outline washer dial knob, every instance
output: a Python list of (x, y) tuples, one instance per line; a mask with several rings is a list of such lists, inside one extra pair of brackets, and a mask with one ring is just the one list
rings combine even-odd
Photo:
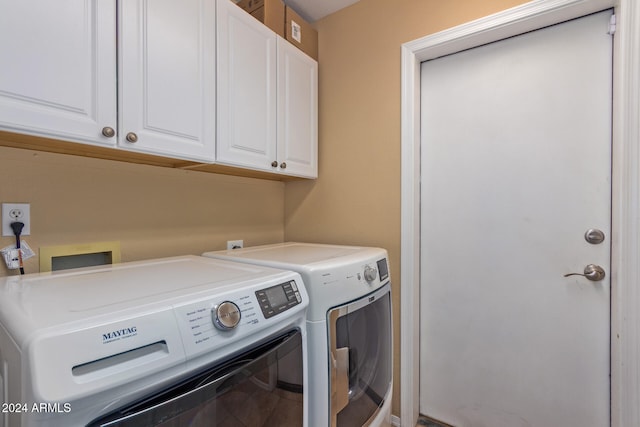
[(239, 324), (241, 317), (240, 309), (236, 304), (230, 301), (225, 301), (213, 307), (212, 312), (212, 320), (215, 327), (221, 330), (230, 330), (235, 328)]
[(371, 282), (375, 280), (377, 277), (377, 269), (368, 265), (364, 267), (364, 277), (367, 282)]

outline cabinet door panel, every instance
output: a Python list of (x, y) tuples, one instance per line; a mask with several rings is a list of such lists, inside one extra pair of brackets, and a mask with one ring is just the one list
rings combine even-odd
[(2, 63), (0, 74), (0, 128), (12, 131), (94, 144), (115, 145), (115, 138), (104, 137), (100, 132), (105, 126), (116, 128), (116, 0), (58, 0), (54, 2), (42, 0), (0, 0), (0, 56)]
[(279, 165), (286, 163), (286, 168), (281, 171), (287, 174), (312, 178), (317, 178), (317, 62), (302, 52), (297, 48), (282, 38), (278, 38), (278, 139), (277, 148)]
[(256, 169), (272, 171), (278, 170), (270, 164), (276, 160), (276, 37), (275, 33), (260, 23), (254, 18), (228, 0), (218, 0), (218, 131), (216, 160), (221, 163), (244, 166)]
[[(122, 148), (187, 159), (212, 161), (214, 157), (215, 137), (215, 5), (213, 0), (134, 0), (120, 1), (120, 68), (119, 143)], [(133, 143), (126, 138), (129, 133), (136, 133), (137, 141)]]

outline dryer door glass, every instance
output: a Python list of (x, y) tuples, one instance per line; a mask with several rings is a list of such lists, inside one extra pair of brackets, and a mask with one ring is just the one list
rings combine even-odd
[(332, 369), (330, 378), (331, 402), (330, 414), (332, 427), (350, 427), (367, 425), (376, 415), (390, 392), (392, 379), (392, 342), (390, 286), (388, 282), (383, 288), (356, 301), (347, 305), (336, 308), (328, 312), (328, 323), (330, 339), (329, 346)]
[(292, 370), (291, 359), (298, 358), (296, 366), (302, 367), (302, 338), (299, 330), (295, 330), (237, 356), (158, 392), (91, 423), (88, 427), (98, 427), (117, 426), (121, 427), (160, 426), (164, 427), (267, 426), (282, 426), (301, 427), (303, 423), (303, 404), (302, 385), (283, 384), (278, 369), (279, 362), (287, 361), (287, 370)]

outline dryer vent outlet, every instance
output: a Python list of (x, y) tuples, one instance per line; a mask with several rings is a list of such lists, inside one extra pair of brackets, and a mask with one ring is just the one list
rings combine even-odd
[(229, 240), (231, 241), (227, 241), (227, 250), (239, 249), (243, 248), (243, 240)]

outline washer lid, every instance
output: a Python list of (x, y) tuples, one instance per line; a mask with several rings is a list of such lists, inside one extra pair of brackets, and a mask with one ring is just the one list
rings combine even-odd
[(98, 317), (107, 317), (112, 321), (117, 318), (145, 311), (155, 311), (168, 308), (172, 304), (202, 295), (209, 295), (258, 283), (272, 277), (289, 273), (265, 267), (236, 263), (193, 256), (118, 264), (98, 268), (94, 267), (57, 272), (0, 278), (0, 322), (10, 330), (14, 329), (16, 333), (25, 333), (25, 330), (52, 327), (59, 324)]

